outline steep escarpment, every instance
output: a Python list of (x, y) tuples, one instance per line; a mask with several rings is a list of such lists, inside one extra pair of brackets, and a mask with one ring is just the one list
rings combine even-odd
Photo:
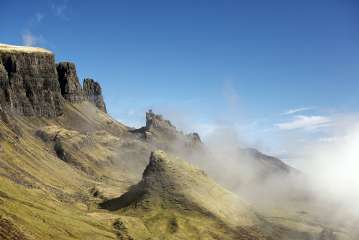
[(61, 95), (59, 84), (57, 78), (57, 73), (55, 65), (54, 55), (50, 52), (46, 50), (34, 48), (24, 48), (5, 45), (0, 45), (0, 104), (4, 110), (26, 116), (56, 117), (63, 113), (63, 99)]
[(70, 62), (61, 62), (56, 65), (57, 69), (58, 77), (58, 80), (60, 85), (61, 91), (62, 96), (67, 100), (73, 103), (80, 102), (84, 100), (83, 92), (77, 74), (75, 64)]
[(102, 89), (99, 83), (92, 79), (86, 78), (83, 81), (83, 88), (82, 88), (77, 75), (76, 68), (75, 64), (70, 62), (61, 62), (57, 64), (58, 78), (62, 94), (65, 99), (72, 103), (77, 103), (86, 100), (94, 104), (97, 108), (106, 113), (107, 112), (105, 103), (102, 94)]
[(103, 99), (101, 87), (98, 83), (91, 79), (84, 79), (84, 90), (82, 88), (77, 75), (75, 64), (68, 62), (62, 62), (56, 65), (54, 56), (50, 51), (39, 48), (15, 46), (0, 44), (0, 105), (5, 111), (26, 116), (32, 116), (52, 118), (62, 115), (65, 100), (71, 103), (78, 103), (87, 100), (91, 102), (101, 110), (106, 112), (106, 107)]
[(102, 94), (102, 89), (99, 83), (95, 81), (92, 79), (86, 78), (88, 79), (84, 79), (83, 84), (83, 89), (86, 99), (91, 102), (101, 110), (106, 113), (107, 112), (106, 107)]

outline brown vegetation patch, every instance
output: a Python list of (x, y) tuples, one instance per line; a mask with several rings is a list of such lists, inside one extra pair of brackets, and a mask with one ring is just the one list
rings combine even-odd
[(22, 233), (20, 229), (9, 220), (4, 218), (0, 218), (0, 239), (5, 240), (27, 240), (26, 236)]

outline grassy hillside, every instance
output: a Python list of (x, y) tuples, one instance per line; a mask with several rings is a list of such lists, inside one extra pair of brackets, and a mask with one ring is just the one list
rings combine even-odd
[[(118, 146), (121, 144), (119, 138), (127, 132), (125, 127), (99, 111), (89, 103), (85, 102), (81, 104), (66, 106), (66, 118), (62, 117), (52, 120), (37, 118), (28, 118), (6, 115), (7, 121), (0, 121), (0, 166), (0, 216), (13, 224), (29, 239), (116, 239), (116, 235), (112, 225), (112, 221), (100, 221), (95, 217), (89, 215), (92, 210), (96, 211), (97, 198), (92, 195), (99, 189), (105, 189), (104, 193), (118, 195), (139, 178), (126, 171), (125, 164), (121, 165), (121, 160), (118, 156)], [(68, 121), (78, 122), (82, 126), (74, 130), (76, 124), (69, 128)], [(62, 158), (58, 151), (59, 147), (67, 157)]]
[(155, 239), (232, 239), (247, 236), (253, 239), (266, 239), (257, 228), (261, 223), (253, 210), (245, 203), (232, 193), (224, 189), (213, 181), (201, 170), (180, 159), (168, 155), (164, 152), (159, 150), (152, 153), (149, 164), (145, 169), (142, 180), (136, 185), (131, 188), (130, 191), (120, 197), (104, 202), (101, 206), (120, 215), (125, 215), (139, 220), (133, 223), (122, 223), (126, 228), (131, 229), (136, 226), (138, 222), (142, 221), (147, 230), (144, 232), (150, 232)]
[[(24, 117), (1, 112), (0, 135), (0, 238), (36, 240), (57, 239), (232, 239), (299, 239), (318, 239), (335, 234), (336, 239), (353, 239), (341, 228), (325, 228), (310, 215), (304, 217), (296, 212), (296, 208), (271, 209), (263, 211), (247, 203), (215, 182), (201, 170), (174, 156), (177, 150), (176, 146), (187, 147), (187, 154), (194, 150), (190, 144), (193, 139), (180, 134), (181, 143), (176, 145), (177, 140), (165, 141), (160, 128), (135, 131), (119, 123), (86, 101), (78, 104), (65, 103), (63, 115), (52, 119), (33, 117)], [(149, 162), (150, 153), (167, 142), (170, 155), (156, 150)], [(179, 133), (171, 129), (165, 135), (172, 137)]]

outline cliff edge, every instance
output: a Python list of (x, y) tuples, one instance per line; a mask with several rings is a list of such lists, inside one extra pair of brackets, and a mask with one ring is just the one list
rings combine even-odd
[(72, 103), (78, 103), (87, 100), (95, 105), (102, 111), (106, 112), (106, 107), (103, 99), (101, 87), (98, 83), (93, 80), (89, 81), (88, 79), (84, 79), (84, 90), (82, 88), (77, 75), (75, 64), (70, 62), (62, 62), (56, 65), (54, 55), (51, 51), (41, 48), (8, 45), (4, 44), (0, 44), (0, 105), (3, 110), (9, 113), (18, 114), (24, 116), (32, 116), (52, 118), (62, 115), (65, 101)]

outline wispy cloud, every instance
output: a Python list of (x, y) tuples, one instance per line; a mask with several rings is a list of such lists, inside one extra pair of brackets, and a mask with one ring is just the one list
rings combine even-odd
[(42, 21), (44, 17), (44, 14), (40, 13), (36, 13), (35, 16), (35, 18), (38, 23)]
[(66, 15), (66, 11), (68, 8), (68, 2), (67, 0), (63, 0), (61, 1), (52, 1), (50, 6), (55, 15), (56, 16), (66, 20), (69, 20), (68, 16)]
[(39, 37), (34, 35), (29, 31), (27, 31), (23, 33), (21, 37), (22, 37), (22, 39), (23, 45), (28, 46), (34, 46), (38, 45), (41, 41), (42, 37), (41, 36)]
[(333, 143), (338, 141), (340, 139), (337, 137), (323, 137), (321, 138), (320, 139), (319, 137), (318, 142), (323, 143)]
[(290, 109), (280, 114), (283, 115), (290, 115), (301, 112), (306, 111), (313, 109), (313, 107), (304, 107), (300, 108)]
[(322, 127), (328, 126), (331, 121), (333, 121), (329, 118), (324, 116), (310, 116), (298, 115), (300, 116), (295, 116), (291, 121), (275, 124), (275, 126), (282, 130), (287, 130), (302, 129), (311, 130), (316, 129)]

